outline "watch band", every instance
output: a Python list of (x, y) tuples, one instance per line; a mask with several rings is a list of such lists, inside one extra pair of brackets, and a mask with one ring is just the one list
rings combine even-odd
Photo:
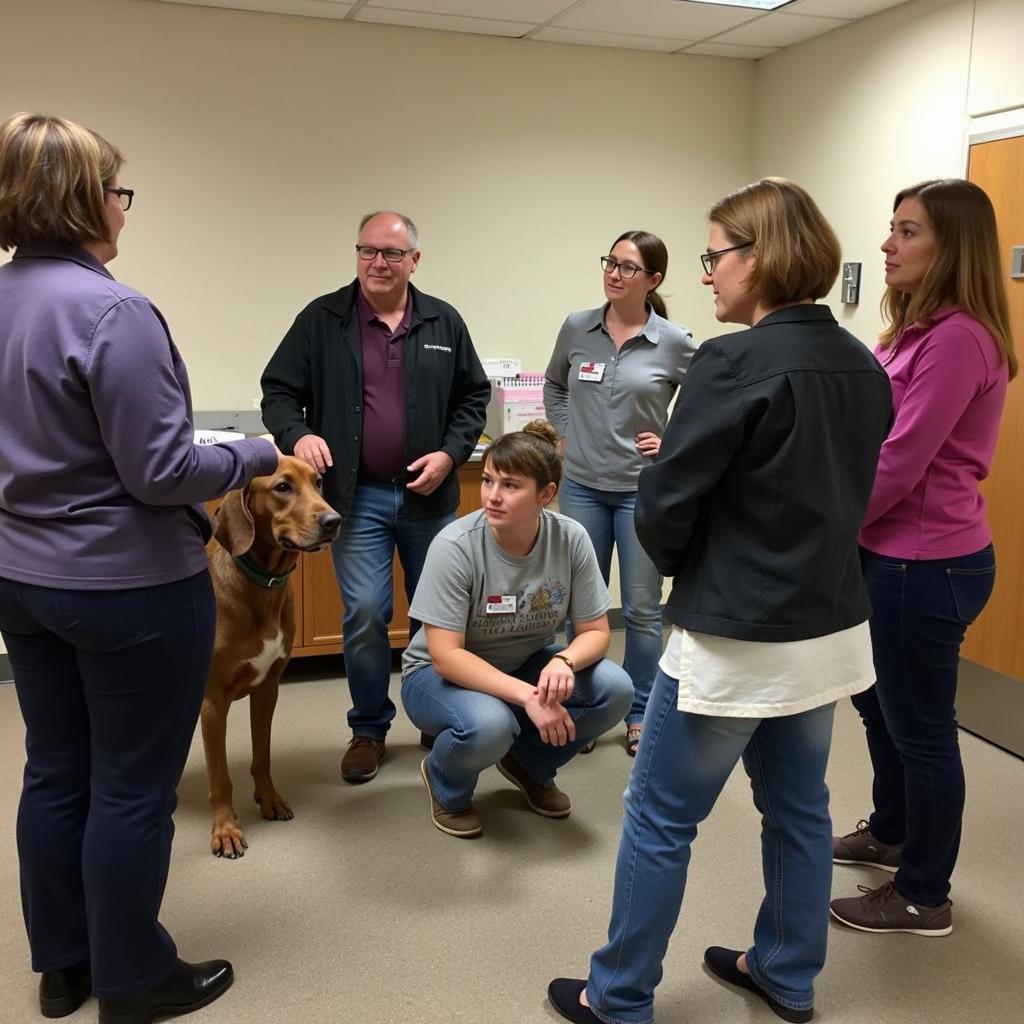
[(562, 660), (570, 669), (575, 674), (575, 665), (571, 659), (562, 653), (557, 653), (552, 656), (555, 659)]

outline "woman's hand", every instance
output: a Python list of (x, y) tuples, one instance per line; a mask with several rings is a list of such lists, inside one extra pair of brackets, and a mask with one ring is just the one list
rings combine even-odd
[(557, 658), (552, 658), (548, 665), (542, 670), (536, 685), (536, 693), (541, 703), (550, 706), (556, 704), (561, 704), (572, 695), (574, 688), (574, 672), (564, 660)]
[(527, 714), (538, 730), (542, 742), (557, 746), (563, 746), (575, 739), (576, 734), (575, 725), (568, 711), (560, 704), (544, 705), (536, 694), (528, 699), (524, 707)]
[(660, 451), (661, 439), (658, 435), (652, 432), (641, 432), (636, 435), (635, 440), (636, 446), (639, 452), (645, 457), (652, 458), (658, 455)]

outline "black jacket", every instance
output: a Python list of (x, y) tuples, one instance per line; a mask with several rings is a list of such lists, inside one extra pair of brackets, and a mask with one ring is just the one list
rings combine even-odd
[[(263, 421), (283, 451), (291, 452), (299, 438), (311, 432), (325, 438), (335, 463), (324, 476), (324, 497), (342, 515), (349, 511), (357, 481), (363, 422), (362, 338), (356, 311), (357, 280), (339, 290), (313, 300), (297, 317), (269, 362), (261, 378)], [(406, 464), (431, 451), (445, 451), (458, 467), (470, 456), (484, 427), (490, 387), (463, 320), (452, 306), (409, 285), (413, 306), (409, 331), (405, 340), (406, 400)], [(434, 517), (454, 511), (459, 503), (459, 482), (454, 470), (433, 493), (424, 497), (408, 490), (406, 500), (410, 518)]]
[(752, 641), (793, 641), (825, 635), (856, 625), (869, 617), (869, 607), (858, 559), (857, 535), (871, 492), (880, 448), (892, 421), (892, 401), (888, 377), (869, 349), (837, 324), (827, 306), (803, 305), (777, 310), (749, 330), (707, 341), (699, 347), (665, 433), (658, 459), (640, 474), (635, 522), (641, 542), (663, 575), (675, 577), (666, 612), (671, 622), (689, 630)]

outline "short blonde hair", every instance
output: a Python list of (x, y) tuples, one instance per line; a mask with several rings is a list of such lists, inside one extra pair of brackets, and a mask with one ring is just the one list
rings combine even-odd
[(71, 121), (48, 115), (17, 113), (0, 124), (0, 249), (6, 250), (31, 243), (78, 245), (93, 241), (109, 241), (109, 227), (106, 216), (104, 188), (114, 180), (124, 161), (119, 150), (99, 135)]
[(729, 241), (735, 245), (751, 244), (756, 255), (754, 267), (747, 281), (748, 291), (768, 306), (776, 308), (811, 299), (816, 300), (827, 294), (834, 284), (840, 270), (841, 250), (837, 236), (809, 194), (795, 183), (783, 178), (768, 177), (743, 187), (727, 195), (712, 207), (708, 219), (720, 225)]

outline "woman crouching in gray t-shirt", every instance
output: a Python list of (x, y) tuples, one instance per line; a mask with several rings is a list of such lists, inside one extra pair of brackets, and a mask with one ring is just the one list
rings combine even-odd
[[(409, 613), (422, 623), (403, 656), (402, 702), (414, 725), (436, 738), (431, 754), (422, 761), (421, 771), (430, 796), (432, 821), (441, 832), (468, 839), (483, 831), (471, 799), (481, 770), (493, 765), (521, 791), (530, 809), (546, 817), (563, 818), (571, 812), (570, 799), (555, 784), (555, 773), (585, 745), (619, 721), (632, 702), (633, 687), (624, 669), (604, 658), (611, 638), (606, 612), (611, 602), (589, 537), (581, 525), (547, 508), (557, 491), (562, 472), (555, 430), (545, 421), (534, 421), (522, 431), (501, 436), (485, 451), (481, 493), (483, 507), (444, 528), (431, 544)], [(555, 643), (555, 635), (569, 618), (575, 635), (568, 648)]]

